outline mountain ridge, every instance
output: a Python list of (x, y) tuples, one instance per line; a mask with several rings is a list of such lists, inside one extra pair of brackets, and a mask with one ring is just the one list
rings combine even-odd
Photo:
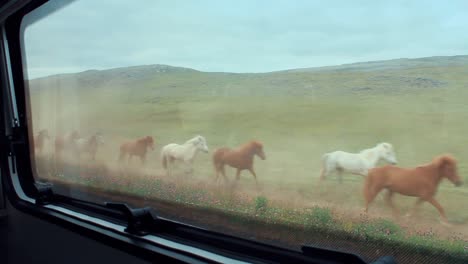
[(337, 65), (297, 68), (264, 72), (234, 72), (212, 71), (203, 71), (186, 67), (174, 66), (163, 64), (151, 64), (112, 68), (100, 70), (94, 69), (90, 69), (85, 71), (72, 73), (66, 73), (56, 74), (32, 79), (30, 81), (51, 78), (64, 77), (73, 75), (78, 76), (85, 76), (90, 74), (119, 73), (121, 74), (126, 73), (134, 74), (143, 71), (147, 73), (160, 73), (183, 72), (213, 73), (236, 74), (266, 74), (288, 72), (312, 72), (335, 71), (368, 71), (387, 70), (408, 68), (426, 66), (424, 67), (448, 66), (468, 65), (468, 55), (455, 55), (453, 56), (436, 56), (416, 58), (401, 58), (385, 60), (368, 61), (349, 63)]

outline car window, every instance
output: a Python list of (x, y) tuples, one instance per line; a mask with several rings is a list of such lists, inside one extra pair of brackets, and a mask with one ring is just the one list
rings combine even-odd
[[(466, 6), (465, 2), (443, 2), (309, 1), (101, 1), (79, 0), (33, 22), (27, 16), (23, 22), (24, 32), (25, 80), (29, 91), (31, 149), (36, 179), (69, 186), (67, 195), (82, 199), (127, 201), (132, 204), (153, 206), (165, 216), (225, 233), (291, 248), (309, 244), (359, 253), (369, 259), (385, 254), (397, 256), (400, 261), (439, 263), (443, 255), (467, 259), (468, 223), (466, 175), (468, 151), (464, 146), (468, 129), (464, 121), (468, 117), (467, 92), (468, 47)], [(38, 12), (58, 2), (51, 1), (32, 13)]]

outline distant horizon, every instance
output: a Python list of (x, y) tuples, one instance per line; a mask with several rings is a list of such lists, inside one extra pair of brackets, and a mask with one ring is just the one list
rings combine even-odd
[(385, 62), (399, 60), (413, 60), (433, 58), (442, 57), (440, 58), (461, 57), (468, 57), (468, 54), (459, 54), (457, 55), (438, 55), (423, 57), (405, 57), (388, 59), (364, 61), (360, 61), (352, 62), (348, 63), (318, 66), (304, 67), (291, 68), (260, 72), (245, 72), (223, 71), (207, 71), (185, 66), (177, 65), (173, 65), (162, 63), (143, 64), (137, 65), (120, 66), (108, 68), (103, 68), (99, 69), (95, 68), (85, 69), (77, 71), (64, 72), (56, 73), (48, 75), (40, 76), (34, 78), (30, 78), (27, 80), (32, 80), (46, 78), (61, 75), (67, 75), (78, 74), (90, 71), (104, 71), (120, 69), (141, 67), (148, 66), (154, 66), (156, 65), (188, 69), (206, 73), (221, 73), (244, 74), (259, 74), (279, 72), (295, 70), (308, 69), (312, 69), (329, 68), (364, 63)]

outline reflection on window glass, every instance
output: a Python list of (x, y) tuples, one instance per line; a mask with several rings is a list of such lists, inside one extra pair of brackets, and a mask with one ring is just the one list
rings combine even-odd
[(130, 1), (99, 1), (81, 0), (72, 3), (31, 24), (25, 19), (24, 48), (29, 86), (34, 163), (37, 178), (69, 186), (75, 195), (85, 199), (87, 193), (105, 201), (111, 199), (153, 206), (165, 215), (219, 231), (290, 247), (310, 244), (355, 252), (370, 260), (382, 255), (395, 255), (401, 263), (442, 263), (448, 259), (464, 261), (468, 258), (468, 188), (463, 184), (468, 174), (468, 149), (465, 145), (468, 133), (468, 74), (468, 21), (466, 2), (401, 2), (295, 1), (139, 1), (138, 5)]

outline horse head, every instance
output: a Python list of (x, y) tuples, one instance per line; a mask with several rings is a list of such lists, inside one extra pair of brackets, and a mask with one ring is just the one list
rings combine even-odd
[(207, 144), (206, 139), (202, 136), (198, 135), (194, 138), (193, 142), (194, 146), (198, 149), (206, 153), (208, 153), (209, 150)]
[(253, 153), (260, 157), (263, 160), (267, 159), (266, 158), (266, 156), (263, 150), (263, 144), (257, 141), (252, 141), (251, 144), (253, 149)]
[(456, 159), (450, 155), (444, 155), (434, 158), (433, 163), (435, 163), (439, 170), (441, 177), (445, 177), (451, 181), (455, 186), (461, 186), (462, 182), (461, 178), (458, 174), (457, 163)]
[(154, 141), (152, 136), (147, 136), (143, 139), (146, 145), (146, 147), (148, 147), (152, 150), (154, 150)]
[(396, 156), (394, 152), (393, 146), (389, 143), (384, 142), (377, 145), (380, 151), (380, 157), (386, 161), (387, 162), (394, 165), (398, 163), (397, 162)]

